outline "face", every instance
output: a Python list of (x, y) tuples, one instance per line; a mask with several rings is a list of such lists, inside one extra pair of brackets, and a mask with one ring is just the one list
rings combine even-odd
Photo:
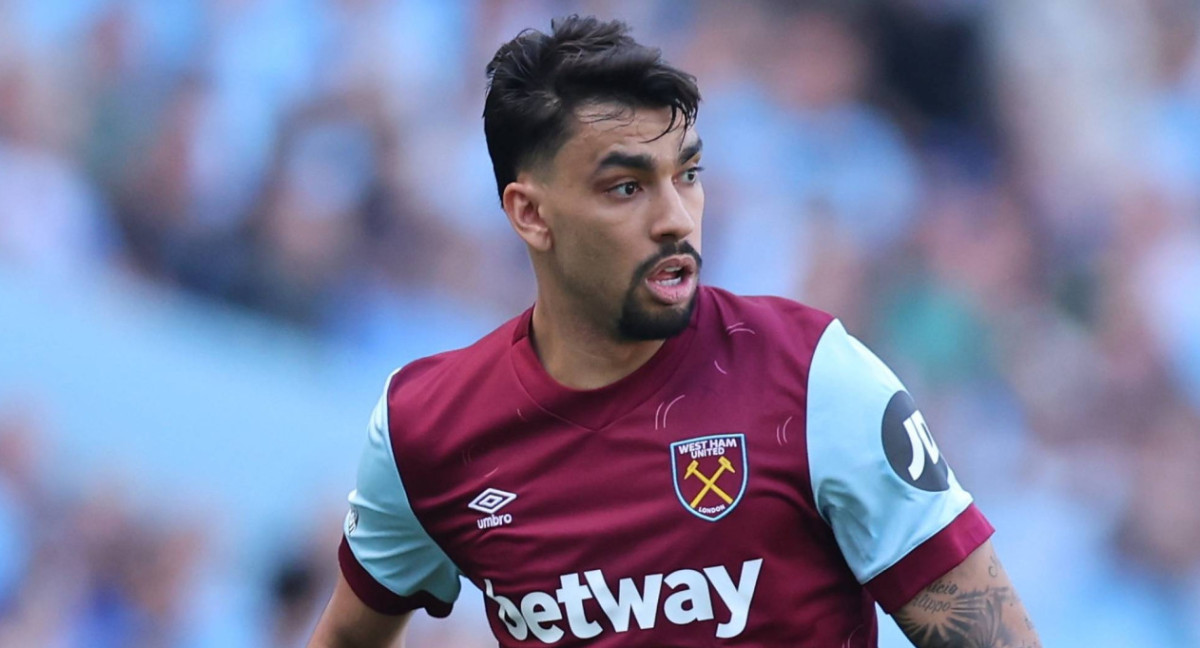
[(699, 179), (700, 139), (693, 131), (678, 126), (663, 135), (670, 121), (670, 109), (630, 109), (608, 103), (578, 110), (573, 132), (536, 182), (538, 194), (538, 212), (548, 229), (549, 247), (542, 254), (545, 268), (539, 289), (560, 290), (563, 297), (601, 329), (621, 340), (655, 340), (676, 336), (688, 326), (697, 294), (704, 195)]

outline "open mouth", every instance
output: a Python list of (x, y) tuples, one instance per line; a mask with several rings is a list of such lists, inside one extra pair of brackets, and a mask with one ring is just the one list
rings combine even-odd
[(675, 305), (684, 303), (689, 299), (695, 287), (698, 268), (694, 258), (687, 255), (676, 255), (663, 260), (649, 272), (645, 281), (652, 295), (658, 301), (666, 305)]

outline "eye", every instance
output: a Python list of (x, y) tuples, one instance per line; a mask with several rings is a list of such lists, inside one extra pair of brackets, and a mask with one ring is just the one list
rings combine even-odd
[(640, 188), (638, 183), (634, 181), (628, 181), (615, 186), (608, 190), (611, 193), (617, 196), (624, 198), (632, 197), (637, 191)]
[(694, 184), (699, 181), (700, 172), (703, 171), (703, 167), (695, 166), (684, 171), (680, 179), (687, 184)]

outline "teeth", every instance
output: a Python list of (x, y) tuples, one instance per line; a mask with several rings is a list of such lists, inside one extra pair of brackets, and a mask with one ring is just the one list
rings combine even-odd
[(672, 273), (681, 271), (683, 267), (679, 266), (670, 266), (663, 269), (667, 272), (672, 272)]
[(661, 280), (656, 280), (656, 283), (663, 286), (673, 286), (677, 285), (682, 282), (682, 277), (676, 277), (671, 279)]

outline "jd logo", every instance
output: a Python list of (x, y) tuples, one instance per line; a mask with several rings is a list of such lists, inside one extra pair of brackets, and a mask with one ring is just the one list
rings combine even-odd
[(898, 391), (892, 397), (885, 411), (882, 423), (882, 437), (885, 453), (892, 468), (900, 478), (914, 487), (928, 491), (943, 491), (949, 488), (948, 476), (949, 468), (932, 436), (921, 412), (917, 410), (912, 398), (906, 391)]

